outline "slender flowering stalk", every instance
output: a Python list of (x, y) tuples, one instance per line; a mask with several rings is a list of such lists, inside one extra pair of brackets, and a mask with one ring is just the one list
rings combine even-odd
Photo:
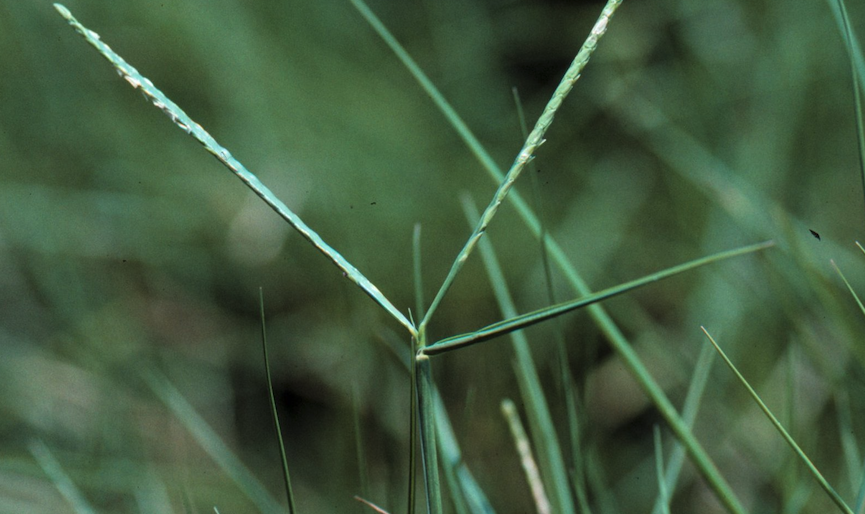
[(199, 142), (268, 205), (337, 266), (348, 279), (352, 281), (388, 312), (414, 335), (416, 331), (413, 324), (387, 299), (373, 283), (339, 253), (329, 245), (280, 200), (252, 173), (236, 159), (205, 130), (188, 116), (183, 110), (163, 94), (150, 80), (143, 76), (107, 45), (101, 41), (99, 35), (78, 22), (67, 8), (55, 2), (54, 7), (76, 31), (80, 34), (115, 67), (116, 71), (134, 88), (140, 90), (145, 97), (161, 110), (179, 127)]
[(606, 31), (609, 21), (623, 0), (609, 0), (595, 24), (590, 34), (582, 46), (529, 135), (504, 179), (500, 184), (491, 202), (482, 214), (478, 224), (455, 260), (446, 278), (420, 324), (420, 330), (424, 329), (456, 276), (486, 230), (501, 205), (526, 165), (533, 159), (535, 151), (545, 141), (543, 137), (553, 121), (555, 114), (581, 75), (600, 39)]

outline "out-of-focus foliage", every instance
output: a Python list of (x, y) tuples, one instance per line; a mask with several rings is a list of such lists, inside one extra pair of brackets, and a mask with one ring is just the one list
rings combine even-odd
[[(94, 508), (110, 512), (245, 512), (254, 505), (205, 452), (139, 373), (158, 368), (263, 484), (278, 498), (281, 472), (268, 406), (259, 341), (257, 288), (264, 286), (272, 367), (299, 511), (340, 512), (364, 508), (351, 498), (359, 493), (394, 513), (405, 509), (409, 378), (388, 346), (404, 344), (401, 328), (195, 143), (140, 97), (44, 2), (0, 2), (0, 512), (56, 512), (69, 508), (28, 450), (31, 440), (42, 440)], [(840, 443), (838, 414), (848, 397), (854, 441), (863, 433), (864, 321), (828, 262), (833, 257), (856, 288), (865, 283), (865, 264), (852, 245), (865, 225), (848, 57), (835, 20), (825, 2), (626, 0), (537, 154), (539, 194), (550, 231), (598, 290), (715, 251), (770, 238), (780, 242), (767, 256), (726, 263), (661, 283), (605, 304), (674, 402), (683, 399), (706, 324), (844, 498), (853, 498), (859, 477), (846, 467), (852, 451)], [(484, 205), (496, 188), (414, 81), (348, 2), (150, 0), (135, 2), (70, 2), (70, 11), (191, 115), (405, 311), (412, 306), (411, 233), (421, 222), (425, 292), (429, 301), (469, 233), (458, 203), (463, 190)], [(446, 95), (503, 168), (509, 166), (522, 142), (510, 88), (517, 87), (533, 123), (603, 6), (598, 2), (447, 2), (373, 2), (371, 6)], [(651, 427), (659, 417), (583, 313), (565, 317), (564, 330), (581, 399), (591, 503), (601, 512), (647, 512), (656, 496)], [(434, 359), (435, 375), (468, 465), (499, 512), (531, 510), (531, 497), (498, 407), (503, 397), (518, 397), (509, 345), (493, 342)], [(750, 511), (779, 512), (804, 495), (804, 512), (825, 512), (828, 503), (798, 471), (781, 440), (728, 373), (716, 368), (694, 430)], [(488, 230), (523, 312), (547, 303), (539, 246), (507, 206)], [(501, 318), (477, 256), (472, 257), (430, 326), (434, 339), (473, 329)], [(550, 326), (528, 331), (563, 443), (568, 440)], [(688, 467), (674, 495), (673, 512), (716, 512), (717, 504)], [(365, 463), (358, 465), (352, 398), (356, 393)], [(854, 29), (865, 35), (865, 8), (852, 1), (848, 7)], [(574, 295), (554, 276), (560, 301)], [(529, 179), (516, 187), (531, 199)]]

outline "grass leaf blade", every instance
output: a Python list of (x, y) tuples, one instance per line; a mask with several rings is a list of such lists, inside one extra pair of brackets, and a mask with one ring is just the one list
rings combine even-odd
[(646, 285), (698, 267), (726, 259), (762, 250), (771, 247), (774, 243), (770, 241), (718, 253), (698, 259), (622, 284), (588, 295), (588, 296), (538, 310), (495, 323), (471, 333), (446, 338), (426, 347), (422, 351), (428, 355), (434, 355), (492, 339), (500, 336), (556, 317), (561, 315), (636, 289)]
[(273, 497), (264, 486), (222, 440), (163, 374), (152, 368), (147, 368), (141, 371), (142, 378), (154, 393), (174, 414), (198, 443), (214, 460), (219, 466), (240, 488), (261, 512), (284, 512), (284, 508)]
[(286, 491), (289, 514), (293, 514), (297, 512), (295, 506), (285, 448), (284, 442), (281, 431), (272, 384), (272, 378), (269, 363), (269, 358), (267, 346), (264, 306), (263, 289), (259, 287), (260, 299), (260, 309), (263, 353), (269, 401), (275, 431), (278, 443)]
[(81, 492), (64, 470), (47, 445), (42, 440), (34, 440), (29, 445), (29, 450), (39, 465), (48, 476), (63, 497), (77, 514), (95, 514), (96, 512), (89, 504)]
[(739, 371), (705, 328), (701, 328), (727, 365), (736, 376), (739, 381), (745, 386), (751, 396), (793, 450), (825, 491), (842, 512), (846, 514), (853, 514), (853, 512), (840, 496), (825, 479), (823, 476), (795, 441), (780, 423), (749, 383)]

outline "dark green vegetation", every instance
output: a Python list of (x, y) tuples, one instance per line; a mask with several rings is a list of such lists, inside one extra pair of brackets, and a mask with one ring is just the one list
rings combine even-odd
[[(352, 498), (356, 493), (396, 513), (405, 511), (408, 478), (408, 338), (401, 327), (193, 142), (130, 89), (47, 5), (7, 2), (0, 15), (0, 102), (2, 316), (0, 510), (175, 512), (274, 510), (283, 480), (261, 359), (257, 286), (264, 286), (271, 366), (298, 512), (367, 511)], [(829, 260), (833, 257), (856, 290), (865, 278), (863, 256), (853, 244), (865, 222), (850, 69), (845, 43), (828, 3), (680, 2), (625, 3), (516, 188), (524, 198), (538, 198), (549, 231), (592, 289), (599, 290), (718, 251), (773, 238), (777, 248), (686, 273), (603, 303), (622, 340), (597, 324), (598, 312), (569, 314), (526, 331), (558, 437), (526, 420), (542, 456), (558, 441), (577, 512), (650, 512), (659, 492), (655, 454), (671, 465), (674, 439), (662, 415), (630, 375), (636, 358), (680, 410), (699, 370), (711, 370), (692, 431), (735, 494), (724, 503), (753, 512), (825, 512), (835, 507), (728, 370), (712, 360), (700, 324), (708, 329), (845, 502), (854, 506), (860, 482), (865, 321)], [(424, 297), (429, 303), (471, 231), (459, 201), (462, 194), (486, 206), (496, 186), (413, 78), (350, 3), (143, 2), (127, 5), (69, 5), (76, 15), (212, 134), (341, 254), (364, 273), (403, 314), (414, 304), (411, 232), (419, 221)], [(424, 3), (371, 6), (449, 100), (501, 168), (508, 169), (523, 141), (510, 88), (517, 86), (531, 127), (594, 23), (602, 5)], [(523, 416), (538, 394), (525, 380), (526, 346), (503, 338), (430, 359), (463, 459), (498, 513), (532, 510), (534, 500), (499, 406), (509, 397)], [(550, 305), (542, 248), (507, 201), (487, 231), (519, 314)], [(471, 255), (426, 330), (427, 344), (513, 316), (500, 312), (479, 255)], [(695, 468), (687, 463), (670, 494), (673, 512), (715, 512), (721, 505)], [(558, 302), (580, 296), (552, 263), (553, 296)], [(849, 14), (855, 32), (865, 14), (856, 4)], [(565, 388), (558, 339), (569, 355)], [(637, 352), (622, 360), (621, 340)], [(546, 493), (557, 503), (553, 478)], [(659, 449), (652, 427), (661, 424)]]

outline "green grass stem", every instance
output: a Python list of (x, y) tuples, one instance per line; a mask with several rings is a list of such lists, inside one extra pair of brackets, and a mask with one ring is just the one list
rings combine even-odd
[(422, 349), (423, 354), (435, 355), (492, 339), (533, 325), (630, 291), (646, 285), (704, 265), (762, 250), (773, 246), (774, 242), (768, 241), (719, 253), (684, 263), (592, 294), (588, 296), (537, 310), (492, 324), (470, 333), (463, 334), (443, 339)]
[(295, 514), (297, 511), (295, 505), (284, 442), (281, 431), (272, 383), (272, 377), (270, 368), (267, 344), (264, 306), (263, 289), (259, 287), (260, 299), (260, 310), (262, 341), (264, 364), (265, 369), (269, 403), (271, 410), (275, 433), (279, 448), (289, 514)]
[(865, 306), (855, 291), (850, 283), (835, 262), (834, 259), (830, 259), (831, 264), (846, 286), (850, 292), (857, 304), (861, 312), (865, 315)]
[(284, 508), (267, 490), (206, 422), (186, 400), (164, 375), (152, 368), (146, 368), (141, 371), (142, 378), (156, 396), (173, 412), (175, 416), (186, 428), (192, 436), (205, 451), (217, 464), (239, 487), (253, 503), (260, 512), (267, 513), (285, 512)]
[[(697, 359), (691, 381), (687, 391), (682, 412), (683, 421), (689, 429), (693, 427), (701, 404), (713, 361), (716, 354), (710, 346), (703, 346)], [(665, 481), (666, 487), (670, 494), (674, 494), (686, 453), (683, 445), (675, 440), (668, 462), (665, 473)], [(662, 514), (663, 504), (662, 500), (659, 496), (652, 510), (653, 514)]]
[(112, 64), (117, 72), (135, 89), (139, 89), (149, 101), (167, 115), (172, 122), (200, 143), (280, 216), (340, 269), (346, 277), (367, 293), (370, 297), (413, 334), (415, 333), (414, 325), (385, 297), (375, 285), (337, 251), (331, 247), (295, 213), (272, 193), (265, 185), (205, 130), (172, 101), (107, 45), (101, 41), (99, 35), (78, 22), (67, 8), (55, 2), (54, 7), (78, 33)]
[(670, 495), (667, 488), (667, 482), (665, 476), (665, 469), (663, 455), (663, 446), (660, 428), (656, 423), (653, 428), (653, 437), (654, 441), (656, 473), (659, 492), (659, 501), (661, 505), (661, 510), (662, 514), (670, 514)]
[(418, 421), (419, 413), (418, 406), (417, 369), (417, 362), (413, 357), (409, 363), (409, 376), (411, 383), (409, 388), (410, 396), (409, 443), (408, 484), (407, 500), (408, 504), (407, 509), (408, 514), (414, 514), (416, 511), (416, 497), (417, 477), (416, 450), (418, 442)]
[(417, 386), (420, 421), (421, 450), (424, 466), (428, 513), (433, 514), (442, 514), (441, 486), (439, 476), (437, 453), (435, 410), (433, 398), (433, 390), (434, 386), (429, 357), (418, 353), (416, 360), (418, 386)]
[(846, 514), (853, 514), (853, 512), (840, 496), (825, 479), (816, 467), (765, 404), (750, 384), (739, 371), (707, 330), (703, 326), (701, 328), (711, 343), (737, 378), (746, 388), (751, 396), (788, 444), (794, 451), (820, 485), (842, 512)]
[(77, 514), (95, 514), (96, 512), (90, 505), (83, 494), (64, 470), (62, 466), (45, 443), (40, 440), (32, 440), (28, 448), (31, 454), (52, 482), (63, 497)]
[(865, 71), (865, 65), (861, 61), (857, 63), (855, 48), (858, 46), (856, 42), (853, 28), (850, 22), (844, 0), (837, 0), (837, 12), (840, 13), (841, 23), (843, 27), (842, 33), (845, 41), (850, 64), (852, 79), (854, 102), (855, 107), (854, 112), (854, 118), (856, 122), (857, 141), (859, 153), (860, 174), (862, 179), (863, 195), (865, 195), (865, 122), (863, 122), (863, 116), (862, 93), (860, 86), (860, 77)]

